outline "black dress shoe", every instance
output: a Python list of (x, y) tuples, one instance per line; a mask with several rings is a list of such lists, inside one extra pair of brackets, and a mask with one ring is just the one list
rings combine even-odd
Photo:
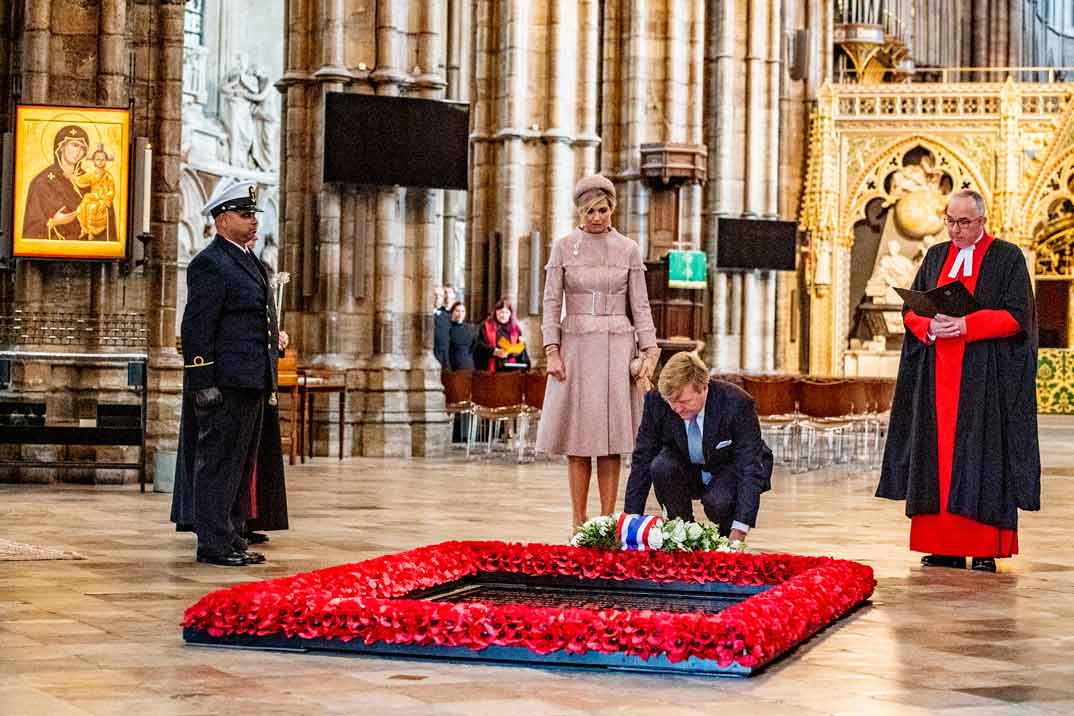
[(925, 555), (920, 561), (923, 566), (945, 567), (947, 568), (964, 569), (966, 565), (965, 557), (941, 555)]
[(247, 560), (247, 564), (260, 564), (265, 562), (266, 560), (265, 556), (260, 553), (247, 551), (242, 553)]
[(982, 558), (974, 557), (972, 560), (972, 571), (978, 571), (995, 573), (997, 570), (996, 563), (994, 558)]
[(271, 539), (265, 534), (256, 532), (248, 532), (243, 534), (243, 538), (250, 544), (262, 544), (267, 542)]
[(253, 563), (248, 560), (246, 553), (235, 551), (217, 554), (213, 553), (197, 553), (197, 562), (222, 566), (231, 566), (235, 567), (244, 566)]

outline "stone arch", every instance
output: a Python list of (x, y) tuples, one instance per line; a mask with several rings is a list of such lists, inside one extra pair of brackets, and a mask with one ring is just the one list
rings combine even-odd
[(909, 137), (897, 140), (875, 154), (875, 158), (866, 164), (862, 171), (846, 185), (853, 188), (850, 198), (842, 208), (838, 225), (838, 236), (841, 243), (847, 247), (854, 245), (853, 225), (857, 218), (864, 216), (866, 205), (874, 199), (887, 197), (888, 193), (883, 185), (893, 161), (900, 162), (905, 155), (920, 146), (937, 158), (937, 166), (947, 172), (953, 172), (953, 190), (961, 189), (967, 181), (970, 187), (981, 193), (985, 200), (986, 206), (990, 206), (992, 201), (992, 188), (985, 183), (978, 168), (966, 160), (958, 149), (937, 138), (921, 134), (916, 134)]

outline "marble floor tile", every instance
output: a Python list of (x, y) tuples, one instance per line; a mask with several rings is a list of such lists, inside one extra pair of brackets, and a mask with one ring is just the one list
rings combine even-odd
[(796, 475), (778, 468), (749, 544), (756, 551), (826, 554), (865, 562), (875, 569), (878, 585), (873, 601), (753, 678), (741, 680), (189, 647), (180, 640), (183, 609), (211, 589), (369, 558), (447, 539), (491, 539), (561, 543), (567, 538), (570, 519), (564, 463), (552, 460), (519, 466), (508, 459), (468, 461), (464, 458), (390, 460), (321, 458), (287, 470), (291, 528), (261, 547), (269, 562), (242, 570), (199, 565), (193, 560), (194, 539), (168, 524), (170, 495), (142, 494), (130, 486), (0, 485), (0, 537), (80, 552), (82, 561), (0, 562), (0, 714), (341, 714), (372, 716), (447, 714), (629, 714), (656, 710), (663, 716), (717, 711), (738, 714), (900, 714), (950, 713), (967, 716), (1074, 713), (1074, 461), (1074, 418), (1042, 417), (1043, 511), (1021, 514), (1020, 555), (1001, 562), (998, 575), (921, 567), (906, 547), (909, 528), (902, 505), (873, 498), (878, 473), (855, 465)]

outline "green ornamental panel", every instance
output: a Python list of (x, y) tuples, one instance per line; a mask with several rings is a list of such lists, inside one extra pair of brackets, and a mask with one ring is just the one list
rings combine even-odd
[(704, 251), (694, 250), (690, 251), (678, 250), (668, 252), (668, 286), (672, 288), (703, 289), (707, 286), (707, 257)]
[(1037, 399), (1039, 413), (1058, 414), (1074, 414), (1074, 350), (1066, 349), (1040, 349), (1038, 354)]

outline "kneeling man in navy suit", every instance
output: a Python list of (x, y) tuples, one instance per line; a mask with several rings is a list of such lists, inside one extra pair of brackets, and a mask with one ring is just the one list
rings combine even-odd
[(733, 384), (710, 378), (704, 362), (694, 353), (678, 353), (669, 360), (660, 373), (657, 390), (647, 394), (626, 488), (624, 512), (642, 515), (651, 485), (668, 519), (680, 518), (693, 522), (692, 500), (699, 499), (709, 520), (719, 525), (720, 533), (734, 540), (744, 540), (750, 528), (755, 525), (761, 494), (769, 489), (773, 463), (772, 452), (762, 439), (758, 420), (751, 396)]

